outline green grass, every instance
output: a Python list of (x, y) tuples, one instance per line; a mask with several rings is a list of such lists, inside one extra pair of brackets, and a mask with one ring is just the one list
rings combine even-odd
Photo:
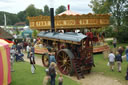
[[(44, 68), (40, 66), (36, 65), (36, 69), (35, 74), (32, 74), (31, 71), (30, 67), (31, 67), (29, 63), (25, 62), (15, 62), (14, 65), (15, 72), (12, 72), (12, 81), (10, 85), (42, 85), (43, 79), (45, 75), (45, 68)], [(64, 76), (64, 81), (63, 85), (81, 85), (77, 83), (77, 82), (70, 79)], [(57, 79), (58, 79), (57, 77), (56, 80), (56, 85), (59, 85), (57, 83), (58, 83)], [(56, 76), (58, 77), (58, 75)]]
[(127, 64), (126, 60), (123, 60), (122, 67), (122, 71), (120, 74), (117, 70), (117, 66), (115, 62), (115, 65), (114, 72), (111, 71), (109, 66), (107, 66), (108, 59), (104, 59), (103, 55), (101, 54), (95, 54), (94, 57), (96, 68), (95, 66), (92, 70), (92, 72), (101, 73), (106, 76), (111, 77), (118, 80), (122, 83), (124, 84), (126, 82), (125, 77), (126, 72)]
[[(96, 67), (95, 66), (92, 70), (92, 72), (101, 73), (102, 73), (106, 76), (114, 78), (118, 80), (122, 83), (125, 84), (126, 82), (125, 78), (126, 72), (126, 70), (128, 63), (125, 58), (124, 60), (123, 58), (122, 67), (122, 71), (120, 74), (117, 70), (117, 66), (116, 62), (115, 65), (114, 72), (111, 71), (109, 66), (107, 66), (108, 60), (109, 59), (104, 59), (104, 57), (102, 53), (100, 54), (94, 54), (94, 59)], [(118, 48), (120, 46), (126, 46), (124, 47), (128, 46), (128, 44), (124, 43), (119, 44), (118, 42), (117, 47)], [(113, 49), (113, 45), (110, 45), (110, 49)], [(122, 54), (125, 55), (125, 52)]]

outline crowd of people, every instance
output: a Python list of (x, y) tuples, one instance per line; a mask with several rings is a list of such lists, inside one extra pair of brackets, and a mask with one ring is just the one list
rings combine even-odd
[[(30, 61), (31, 69), (31, 73), (34, 74), (36, 69), (35, 65), (36, 61), (35, 63), (35, 58), (34, 53), (35, 55), (35, 50), (34, 46), (36, 41), (35, 42), (35, 39), (33, 43), (26, 42), (20, 43), (16, 42), (11, 48), (10, 50), (11, 58), (11, 69), (12, 73), (14, 71), (13, 66), (14, 61), (18, 62), (20, 61), (24, 61), (23, 55), (24, 56), (23, 50), (27, 52), (27, 57)], [(49, 53), (50, 51), (51, 53), (49, 57), (50, 60), (49, 61), (50, 64), (48, 69), (45, 70), (46, 74), (46, 75), (43, 80), (43, 85), (55, 85), (56, 75), (57, 74), (56, 70), (55, 66), (56, 68), (55, 57), (53, 52), (52, 54), (52, 49), (49, 49)], [(59, 74), (58, 81), (58, 85), (62, 85), (63, 83), (63, 79), (62, 74)]]
[[(32, 71), (34, 63), (31, 61), (34, 61), (34, 59), (31, 59), (34, 58), (34, 52), (35, 54), (34, 49), (34, 44), (32, 44), (29, 42), (25, 41), (21, 42), (17, 42), (17, 40), (15, 40), (15, 44), (11, 46), (13, 47), (10, 48), (11, 62), (11, 71), (14, 71), (13, 66), (14, 61), (19, 62), (20, 61), (24, 62), (24, 57), (23, 59), (24, 55), (23, 50), (27, 51), (27, 58), (29, 58), (30, 59), (30, 63), (33, 63), (31, 68), (32, 72), (33, 73), (34, 73), (33, 69)], [(31, 57), (32, 58), (30, 58), (30, 57)]]
[[(123, 61), (122, 57), (123, 58), (124, 57), (123, 54), (125, 52), (126, 61), (128, 61), (128, 46), (126, 46), (126, 50), (125, 51), (125, 47), (121, 46), (120, 45), (117, 49), (117, 40), (115, 37), (113, 41), (113, 46), (116, 50), (113, 51), (111, 50), (108, 56), (109, 61), (108, 64), (110, 66), (110, 70), (113, 71), (114, 71), (115, 62), (117, 65), (117, 71), (121, 73), (121, 69), (122, 69), (121, 65)], [(128, 80), (128, 65), (127, 67), (125, 79)], [(115, 51), (115, 52), (114, 53), (114, 51)]]

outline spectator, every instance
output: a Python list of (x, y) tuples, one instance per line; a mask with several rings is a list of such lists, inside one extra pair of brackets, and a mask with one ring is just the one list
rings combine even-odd
[(117, 61), (118, 71), (119, 72), (121, 72), (121, 69), (122, 57), (119, 53), (120, 52), (117, 52), (115, 58), (116, 63)]
[(115, 37), (113, 40), (113, 44), (114, 48), (116, 48), (117, 40)]
[(108, 56), (109, 60), (110, 68), (113, 72), (114, 69), (114, 66), (115, 56), (113, 52), (111, 51), (109, 55)]
[(33, 41), (34, 45), (36, 43), (36, 39), (34, 37)]
[(126, 59), (128, 62), (128, 45), (126, 48), (125, 54), (126, 52)]
[(35, 73), (35, 69), (36, 69), (34, 65), (35, 63), (35, 59), (32, 52), (30, 54), (30, 58), (31, 70), (32, 73)]
[(32, 42), (31, 51), (29, 51), (33, 53), (33, 57), (36, 57), (34, 56), (35, 52), (34, 44)]
[(120, 46), (118, 49), (118, 52), (120, 53), (121, 57), (123, 53), (125, 48)]
[(27, 45), (26, 49), (27, 51), (27, 58), (29, 58), (30, 50), (31, 50), (30, 45)]
[(14, 72), (13, 65), (15, 58), (15, 49), (13, 48), (10, 49), (10, 52), (11, 56), (10, 54), (11, 59), (10, 57), (11, 61), (11, 72)]
[(56, 63), (55, 56), (55, 52), (54, 54), (53, 49), (52, 50), (51, 48), (47, 50), (50, 52), (49, 60), (49, 64), (53, 63), (52, 62)]
[(19, 59), (18, 52), (17, 50), (15, 54), (16, 58), (16, 63)]
[(58, 85), (62, 85), (63, 83), (63, 78), (61, 73), (58, 78)]
[(26, 53), (26, 48), (28, 45), (29, 44), (25, 41), (24, 40), (23, 47)]
[(53, 61), (50, 65), (49, 70), (49, 74), (51, 78), (51, 85), (55, 85), (56, 72), (55, 67), (55, 63)]
[(128, 66), (126, 72), (125, 80), (128, 80)]
[(21, 52), (22, 47), (20, 43), (19, 42), (16, 49), (18, 50), (18, 53), (22, 53)]
[(51, 79), (49, 75), (49, 70), (47, 68), (46, 71), (45, 69), (46, 75), (43, 80), (43, 85), (50, 85), (50, 79)]

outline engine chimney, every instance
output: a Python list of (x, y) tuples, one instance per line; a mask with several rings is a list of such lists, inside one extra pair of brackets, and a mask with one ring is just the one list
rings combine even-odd
[(54, 32), (55, 31), (54, 24), (54, 8), (50, 8), (50, 12), (51, 22), (51, 31)]

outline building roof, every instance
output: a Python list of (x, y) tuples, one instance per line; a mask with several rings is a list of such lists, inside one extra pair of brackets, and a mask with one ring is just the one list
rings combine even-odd
[(19, 22), (14, 24), (16, 25), (14, 26), (25, 26), (27, 24), (24, 22)]
[(7, 39), (13, 39), (13, 36), (9, 33), (3, 29), (1, 27), (0, 29), (0, 38)]

